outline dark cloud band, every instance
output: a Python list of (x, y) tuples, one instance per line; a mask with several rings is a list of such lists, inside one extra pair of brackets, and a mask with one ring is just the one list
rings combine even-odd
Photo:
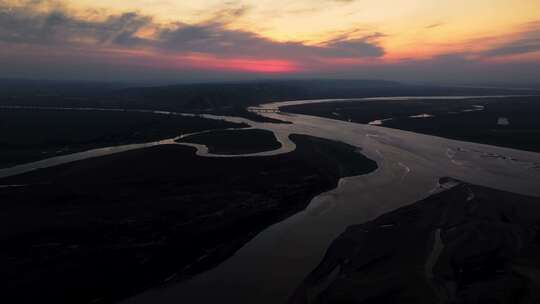
[[(351, 40), (345, 37), (320, 45), (313, 46), (298, 42), (277, 42), (248, 31), (227, 29), (223, 13), (218, 14), (211, 20), (197, 24), (176, 23), (163, 26), (155, 24), (151, 18), (132, 12), (108, 16), (101, 21), (91, 21), (78, 19), (59, 9), (45, 14), (33, 12), (30, 6), (0, 10), (0, 41), (16, 43), (64, 45), (82, 44), (132, 48), (149, 48), (168, 52), (189, 53), (202, 53), (222, 57), (259, 57), (293, 59), (346, 57), (350, 58), (379, 57), (385, 54), (383, 48), (378, 46), (373, 36)], [(155, 33), (154, 37), (142, 38), (137, 33), (145, 27), (152, 27)], [(227, 14), (227, 18), (237, 16), (246, 10), (242, 9)]]

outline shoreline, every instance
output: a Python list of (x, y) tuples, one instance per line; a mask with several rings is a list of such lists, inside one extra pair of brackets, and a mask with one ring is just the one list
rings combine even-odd
[[(376, 164), (356, 152), (353, 147), (340, 143), (299, 135), (292, 135), (298, 147), (294, 152), (267, 157), (219, 158), (196, 156), (193, 148), (177, 145), (163, 145), (74, 162), (3, 179), (9, 185), (27, 185), (0, 189), (0, 197), (7, 209), (1, 235), (7, 262), (4, 267), (11, 278), (5, 285), (16, 294), (24, 294), (21, 289), (39, 291), (40, 298), (62, 303), (103, 298), (102, 303), (113, 302), (167, 282), (178, 282), (217, 265), (225, 260), (262, 230), (304, 209), (314, 197), (337, 186), (341, 177), (368, 173), (376, 168)], [(14, 278), (31, 278), (37, 273), (41, 273), (34, 285), (27, 280), (18, 281)], [(33, 265), (27, 254), (39, 255), (40, 265)], [(96, 292), (79, 290), (85, 286), (99, 286)], [(346, 163), (354, 166), (348, 171), (341, 170)], [(56, 268), (63, 268), (63, 274), (54, 274)], [(80, 293), (68, 292), (70, 288)], [(16, 217), (25, 219), (15, 222)], [(31, 299), (34, 293), (27, 295)]]
[[(360, 301), (370, 301), (374, 303), (400, 302), (407, 301), (432, 303), (449, 301), (466, 302), (473, 299), (496, 300), (506, 303), (516, 303), (521, 300), (534, 302), (540, 295), (534, 287), (540, 283), (534, 273), (538, 272), (538, 252), (540, 248), (538, 229), (540, 198), (531, 197), (446, 179), (453, 183), (450, 188), (441, 186), (444, 190), (412, 204), (384, 214), (371, 221), (347, 227), (346, 231), (334, 240), (319, 265), (309, 274), (290, 299), (291, 304)], [(518, 274), (512, 269), (520, 269)], [(333, 275), (337, 268), (338, 275)]]

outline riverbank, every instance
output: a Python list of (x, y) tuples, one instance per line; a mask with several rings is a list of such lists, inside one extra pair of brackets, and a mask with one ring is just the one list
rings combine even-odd
[(540, 112), (540, 96), (522, 96), (489, 98), (472, 96), (462, 99), (454, 99), (450, 97), (434, 97), (423, 99), (412, 98), (375, 100), (365, 99), (296, 105), (283, 107), (282, 110), (287, 112), (310, 115), (365, 124), (370, 124), (459, 140), (481, 143), (524, 150), (540, 152), (540, 143), (537, 139), (540, 135), (540, 122), (535, 114)]
[(3, 203), (0, 225), (2, 267), (5, 271), (0, 283), (6, 288), (6, 297), (17, 299), (20, 304), (38, 301), (61, 303), (109, 303), (153, 286), (187, 278), (223, 261), (264, 228), (305, 208), (313, 197), (336, 186), (340, 177), (367, 173), (375, 170), (376, 164), (356, 152), (357, 148), (340, 143), (306, 136), (292, 135), (291, 139), (298, 145), (294, 152), (270, 157), (244, 158), (212, 158), (195, 156), (193, 148), (174, 145), (167, 145), (115, 154), (62, 165), (4, 179), (1, 184), (22, 186), (0, 188), (0, 199)]
[(449, 303), (536, 303), (540, 298), (539, 288), (540, 258), (540, 198), (525, 196), (474, 185), (446, 178), (441, 180), (440, 192), (414, 204), (383, 215), (372, 221), (363, 224), (351, 226), (332, 243), (323, 260), (296, 291), (290, 303)]
[[(368, 221), (380, 215), (423, 198), (432, 188), (439, 176), (454, 176), (470, 182), (531, 195), (538, 195), (538, 154), (522, 151), (448, 140), (441, 138), (386, 128), (382, 128), (308, 116), (279, 113), (264, 113), (263, 115), (292, 122), (292, 124), (258, 124), (253, 127), (274, 131), (280, 142), (291, 133), (306, 134), (343, 142), (355, 147), (362, 147), (364, 154), (377, 161), (380, 166), (374, 173), (343, 180), (337, 189), (317, 196), (308, 208), (264, 230), (219, 266), (181, 283), (149, 291), (128, 301), (130, 303), (213, 303), (224, 301), (239, 303), (283, 303), (305, 275), (317, 265), (331, 241), (349, 225)], [(146, 171), (140, 170), (135, 180), (140, 179), (132, 188), (151, 184), (156, 176), (151, 174), (147, 180), (139, 177), (160, 168), (152, 168)], [(260, 184), (256, 193), (239, 191), (254, 196), (264, 189), (277, 189), (272, 179), (265, 180), (266, 184)], [(175, 191), (157, 191), (146, 199), (155, 203), (157, 197), (166, 197)], [(130, 160), (130, 171), (142, 165), (148, 157)], [(174, 188), (180, 188), (182, 184), (173, 184), (179, 180), (163, 178), (158, 183), (164, 181)], [(113, 180), (104, 180), (117, 187), (116, 182), (124, 180), (112, 174)], [(21, 189), (25, 184), (7, 184), (7, 189)], [(67, 192), (64, 203), (71, 200), (77, 202), (77, 196), (71, 197), (71, 192)], [(249, 176), (249, 184), (259, 179), (260, 174)], [(70, 176), (74, 183), (86, 172), (79, 171), (80, 175)], [(235, 176), (228, 172), (227, 182), (235, 183)], [(167, 173), (171, 163), (161, 164)], [(268, 164), (270, 172), (281, 168)], [(170, 283), (177, 275), (166, 277)], [(45, 216), (50, 208), (42, 207)], [(198, 148), (199, 155), (206, 155), (203, 150)], [(240, 121), (227, 116), (228, 121)], [(228, 196), (222, 196), (223, 201), (228, 202)], [(91, 197), (98, 195), (93, 192), (87, 195)], [(30, 169), (36, 169), (40, 166), (32, 165)], [(190, 166), (180, 169), (189, 171)], [(173, 153), (177, 158), (183, 154)], [(209, 167), (210, 172), (218, 167)], [(320, 162), (313, 166), (318, 169)], [(207, 195), (215, 191), (211, 188)], [(84, 157), (96, 157), (92, 154)], [(144, 242), (138, 246), (147, 246)]]
[(48, 158), (104, 147), (149, 142), (175, 137), (183, 134), (216, 129), (239, 128), (247, 127), (248, 125), (201, 118), (194, 115), (190, 117), (164, 113), (140, 112), (118, 109), (100, 110), (82, 109), (24, 108), (8, 108), (0, 106), (0, 133), (2, 137), (0, 141), (0, 169)]

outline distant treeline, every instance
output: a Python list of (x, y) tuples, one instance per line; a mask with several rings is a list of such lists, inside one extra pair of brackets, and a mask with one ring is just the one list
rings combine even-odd
[(247, 106), (273, 101), (324, 98), (347, 98), (385, 96), (428, 96), (461, 95), (503, 94), (517, 93), (502, 89), (436, 86), (432, 85), (412, 85), (380, 80), (278, 80), (239, 82), (189, 84), (147, 87), (128, 87), (124, 84), (15, 80), (0, 80), (0, 104), (67, 106), (88, 106), (154, 109), (225, 114), (243, 114)]

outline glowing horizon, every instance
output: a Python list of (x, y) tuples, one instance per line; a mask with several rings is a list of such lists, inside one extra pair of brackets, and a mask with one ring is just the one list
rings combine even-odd
[[(157, 1), (135, 0), (106, 1), (102, 0), (3, 0), (0, 4), (0, 60), (9, 63), (15, 56), (18, 61), (54, 64), (46, 53), (62, 52), (81, 61), (89, 60), (113, 64), (110, 59), (123, 55), (119, 68), (126, 65), (186, 70), (246, 72), (258, 74), (337, 73), (344, 71), (352, 75), (356, 67), (359, 75), (368, 68), (392, 79), (392, 70), (415, 65), (412, 71), (428, 69), (430, 63), (436, 65), (452, 60), (463, 65), (463, 69), (479, 70), (488, 66), (505, 67), (502, 71), (514, 65), (540, 62), (540, 2), (536, 0), (475, 0), (416, 1), (378, 0), (300, 0), (296, 1), (268, 0), (220, 1), (212, 0)], [(140, 54), (144, 54), (145, 62), (139, 60)]]

